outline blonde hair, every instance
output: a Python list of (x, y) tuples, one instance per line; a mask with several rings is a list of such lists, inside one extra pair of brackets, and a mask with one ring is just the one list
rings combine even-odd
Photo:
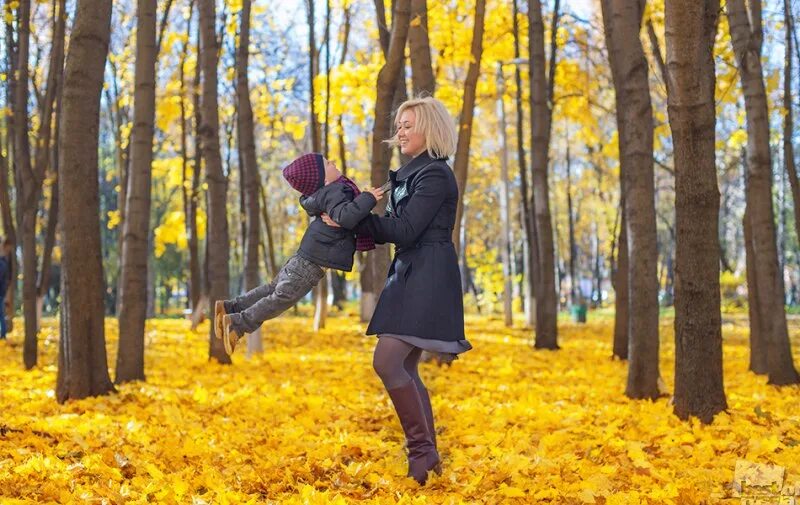
[[(416, 117), (413, 131), (421, 134), (425, 139), (426, 150), (432, 158), (443, 158), (455, 155), (457, 142), (457, 133), (453, 119), (440, 101), (432, 97), (428, 96), (409, 99), (400, 105), (395, 115), (396, 119), (400, 117), (405, 110), (413, 110)], [(396, 132), (391, 138), (384, 141), (393, 147), (399, 146), (399, 142)]]

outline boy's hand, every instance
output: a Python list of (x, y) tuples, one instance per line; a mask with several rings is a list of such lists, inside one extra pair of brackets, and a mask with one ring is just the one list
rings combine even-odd
[(372, 193), (376, 200), (377, 201), (378, 201), (384, 196), (385, 192), (385, 190), (381, 187), (378, 187), (374, 188), (365, 188), (365, 192), (367, 192)]

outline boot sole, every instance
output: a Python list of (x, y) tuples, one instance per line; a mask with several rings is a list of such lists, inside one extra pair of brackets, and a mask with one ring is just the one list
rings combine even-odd
[(224, 333), (222, 318), (226, 314), (223, 301), (219, 300), (215, 301), (214, 314), (214, 325), (215, 337), (218, 339), (223, 339)]

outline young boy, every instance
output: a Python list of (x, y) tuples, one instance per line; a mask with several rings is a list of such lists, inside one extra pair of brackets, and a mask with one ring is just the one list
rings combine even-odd
[[(353, 182), (343, 176), (333, 163), (316, 153), (309, 153), (300, 157), (283, 169), (283, 174), (288, 183), (301, 194), (300, 203), (309, 214), (314, 217), (304, 235), (297, 253), (288, 259), (271, 283), (256, 288), (231, 300), (215, 301), (215, 336), (222, 339), (227, 353), (232, 353), (238, 340), (259, 328), (263, 322), (276, 317), (294, 305), (310, 291), (324, 275), (323, 267), (346, 271), (352, 270), (354, 252), (373, 249), (375, 243), (370, 236), (358, 236), (351, 230), (369, 214), (383, 194), (382, 188), (371, 189), (362, 193)], [(324, 211), (342, 227), (336, 228), (326, 225), (319, 217)]]

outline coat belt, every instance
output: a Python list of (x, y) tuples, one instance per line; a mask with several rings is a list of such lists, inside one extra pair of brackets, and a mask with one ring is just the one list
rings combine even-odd
[(413, 245), (407, 246), (398, 246), (396, 250), (397, 252), (401, 252), (415, 248), (419, 248), (422, 244), (439, 243), (448, 243), (452, 242), (452, 229), (440, 229), (428, 229), (419, 237), (417, 239)]

